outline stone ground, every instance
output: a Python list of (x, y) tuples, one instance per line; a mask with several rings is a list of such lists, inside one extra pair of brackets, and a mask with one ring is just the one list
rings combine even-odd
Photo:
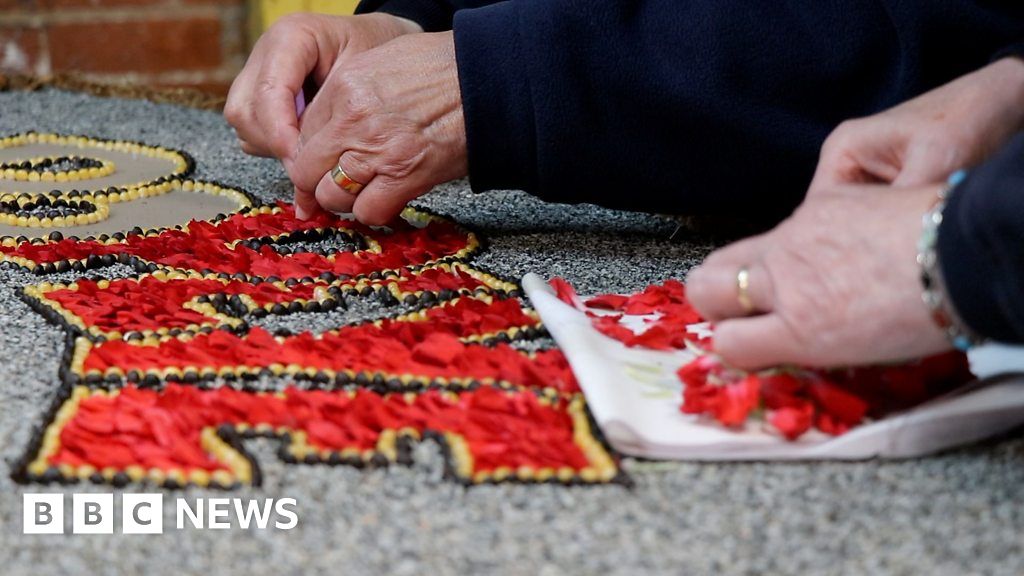
[[(21, 534), (22, 493), (59, 488), (17, 485), (9, 479), (10, 464), (21, 455), (57, 388), (57, 367), (64, 336), (18, 300), (15, 293), (36, 277), (4, 270), (0, 274), (0, 455), (3, 460), (0, 489), (0, 573), (12, 575), (79, 574), (294, 574), (332, 572), (347, 574), (767, 574), (1024, 574), (1024, 436), (1019, 435), (930, 458), (901, 462), (696, 464), (624, 461), (636, 486), (575, 487), (507, 485), (466, 488), (442, 479), (441, 454), (431, 443), (418, 446), (414, 466), (375, 471), (282, 464), (268, 440), (248, 445), (261, 463), (265, 478), (262, 488), (237, 490), (237, 496), (297, 498), (300, 523), (294, 531), (167, 531), (161, 536), (34, 536)], [(713, 246), (707, 239), (673, 244), (666, 240), (674, 225), (663, 218), (583, 206), (550, 205), (515, 192), (472, 195), (462, 182), (435, 191), (420, 202), (476, 228), (491, 241), (478, 263), (513, 279), (528, 271), (566, 277), (584, 292), (633, 290), (668, 277), (680, 277)], [(242, 156), (226, 123), (214, 113), (140, 101), (110, 100), (57, 91), (0, 94), (0, 135), (30, 129), (139, 140), (188, 150), (198, 160), (200, 176), (242, 186), (264, 199), (286, 197), (290, 191), (276, 163)], [(185, 497), (222, 496), (224, 492), (189, 490)], [(350, 315), (376, 313), (368, 307), (354, 307)], [(173, 507), (166, 507), (165, 525), (173, 525)], [(76, 490), (110, 490), (82, 485)]]

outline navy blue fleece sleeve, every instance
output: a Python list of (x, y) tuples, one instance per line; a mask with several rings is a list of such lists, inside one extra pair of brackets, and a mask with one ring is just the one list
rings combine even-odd
[(417, 23), (427, 32), (437, 32), (451, 29), (454, 13), (459, 10), (479, 7), (494, 3), (498, 0), (362, 0), (354, 13), (359, 14), (374, 12), (382, 12), (408, 19)]
[(1024, 2), (914, 0), (847, 1), (833, 0), (687, 0), (511, 0), (454, 14), (454, 32), (467, 131), (470, 177), (474, 189), (521, 188), (553, 201), (596, 203), (626, 209), (681, 213), (743, 213), (776, 217), (791, 210), (801, 198), (811, 178), (822, 140), (842, 120), (880, 111), (987, 63), (996, 53), (1024, 35)]
[(1011, 57), (1024, 58), (1024, 40), (1013, 44), (999, 51), (993, 59), (994, 60), (1007, 57)]
[(938, 252), (943, 276), (951, 302), (965, 323), (980, 335), (1000, 341), (1018, 343), (1024, 342), (1024, 134), (1020, 134), (989, 161), (972, 171), (951, 195), (944, 211), (938, 239)]

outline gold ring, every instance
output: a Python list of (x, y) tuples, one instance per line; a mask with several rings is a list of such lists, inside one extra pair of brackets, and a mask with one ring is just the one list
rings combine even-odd
[(363, 189), (364, 184), (360, 183), (349, 177), (341, 166), (339, 160), (339, 164), (331, 171), (331, 178), (341, 188), (352, 194), (357, 194)]
[(749, 293), (750, 283), (750, 274), (748, 268), (742, 266), (738, 271), (736, 275), (737, 299), (745, 314), (749, 314), (756, 309)]

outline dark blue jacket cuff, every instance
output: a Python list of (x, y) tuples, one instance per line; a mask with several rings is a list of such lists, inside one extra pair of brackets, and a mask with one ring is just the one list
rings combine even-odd
[(451, 29), (453, 13), (452, 7), (446, 2), (435, 0), (362, 0), (356, 9), (355, 14), (362, 14), (376, 12), (382, 12), (413, 21), (420, 25), (425, 32), (437, 32)]
[(988, 162), (977, 168), (952, 193), (944, 210), (937, 246), (941, 269), (950, 301), (960, 317), (972, 330), (985, 337), (1004, 342), (1024, 342), (1024, 308), (1020, 304), (1024, 295), (1024, 252), (1021, 248), (1021, 233), (1024, 220), (1024, 175), (1024, 135), (1020, 135)]
[(1016, 57), (1024, 59), (1024, 40), (1013, 44), (1001, 50), (993, 57), (993, 61), (1008, 57)]

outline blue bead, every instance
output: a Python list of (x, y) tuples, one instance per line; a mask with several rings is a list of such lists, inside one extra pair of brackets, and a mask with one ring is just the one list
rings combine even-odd
[(971, 340), (967, 337), (962, 335), (957, 335), (953, 340), (953, 344), (956, 349), (962, 352), (966, 352), (972, 348), (973, 344)]
[(967, 174), (967, 170), (958, 170), (949, 176), (947, 182), (951, 186), (956, 186), (960, 184), (966, 178)]

